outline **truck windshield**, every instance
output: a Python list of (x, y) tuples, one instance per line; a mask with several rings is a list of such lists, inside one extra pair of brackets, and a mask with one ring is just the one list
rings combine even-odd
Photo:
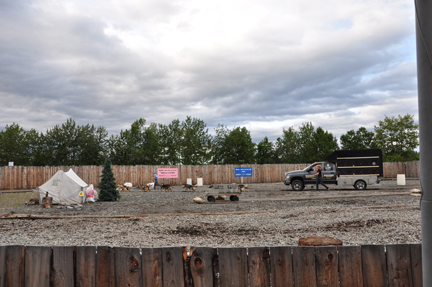
[(320, 163), (314, 163), (312, 164), (307, 167), (303, 169), (303, 171), (307, 171), (311, 169), (314, 169), (312, 168)]

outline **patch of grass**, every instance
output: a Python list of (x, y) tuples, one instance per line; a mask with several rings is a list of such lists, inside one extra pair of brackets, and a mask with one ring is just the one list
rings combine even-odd
[(36, 198), (38, 197), (38, 193), (34, 192), (23, 192), (21, 193), (1, 193), (0, 196), (0, 208), (13, 208), (17, 207), (24, 206), (27, 201), (31, 198)]

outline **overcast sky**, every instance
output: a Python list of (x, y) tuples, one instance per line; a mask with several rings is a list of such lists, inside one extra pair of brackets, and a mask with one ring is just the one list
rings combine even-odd
[(76, 0), (66, 1), (44, 0), (0, 0), (0, 129), (15, 122), (27, 130), (33, 128), (41, 132), (72, 117), (79, 125), (90, 124), (106, 127), (110, 135), (128, 128), (137, 119), (144, 118), (150, 123), (170, 124), (174, 119), (184, 120), (188, 116), (203, 120), (212, 134), (219, 122), (231, 128), (244, 126), (250, 131), (254, 141), (259, 143), (266, 135), (271, 141), (282, 135), (283, 128), (298, 127), (307, 121), (338, 136), (346, 131), (364, 126), (371, 130), (383, 117), (411, 114), (418, 120), (414, 5), (412, 0), (234, 0)]

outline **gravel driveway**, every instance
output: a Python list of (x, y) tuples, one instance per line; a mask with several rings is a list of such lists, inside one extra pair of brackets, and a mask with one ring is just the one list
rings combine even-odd
[(197, 204), (191, 200), (196, 196), (205, 199), (208, 192), (214, 191), (205, 186), (198, 188), (197, 192), (184, 192), (181, 187), (174, 187), (173, 192), (150, 191), (144, 193), (135, 188), (130, 192), (122, 192), (120, 201), (114, 202), (100, 202), (84, 204), (82, 210), (67, 210), (59, 209), (55, 206), (51, 209), (44, 209), (39, 206), (21, 206), (13, 208), (0, 208), (0, 214), (11, 213), (57, 216), (93, 216), (133, 215), (126, 218), (98, 218), (94, 217), (53, 219), (0, 219), (0, 245), (83, 245), (139, 247), (186, 246), (234, 247), (297, 245), (299, 238), (316, 235), (333, 237), (342, 240), (344, 245), (413, 243), (421, 243), (419, 198), (410, 196), (409, 191), (419, 187), (419, 180), (407, 180), (407, 186), (396, 186), (396, 181), (388, 180), (376, 186), (371, 186), (365, 191), (346, 189), (330, 186), (330, 191), (321, 190), (317, 192), (309, 186), (302, 192), (293, 191), (282, 183), (262, 184), (250, 184), (244, 193), (240, 194), (240, 201), (219, 200), (214, 203)]

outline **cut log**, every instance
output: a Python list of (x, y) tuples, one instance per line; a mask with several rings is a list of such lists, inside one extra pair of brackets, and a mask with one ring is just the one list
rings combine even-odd
[(312, 236), (310, 237), (304, 238), (300, 238), (299, 241), (298, 245), (301, 246), (318, 246), (337, 245), (341, 245), (343, 244), (341, 240), (329, 237)]

